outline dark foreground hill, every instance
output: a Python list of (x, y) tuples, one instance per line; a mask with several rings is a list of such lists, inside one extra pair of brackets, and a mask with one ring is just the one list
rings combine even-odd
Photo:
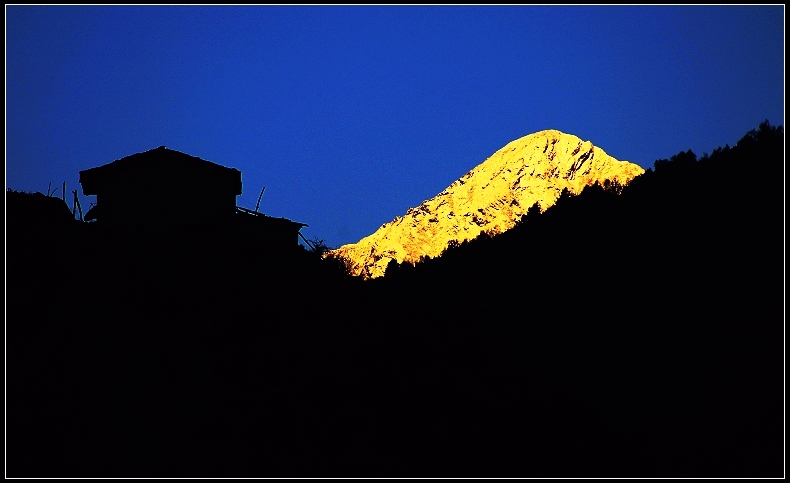
[(537, 368), (569, 390), (579, 390), (593, 406), (606, 413), (615, 426), (636, 437), (632, 449), (638, 448), (643, 461), (639, 475), (706, 476), (782, 475), (784, 317), (781, 290), (784, 264), (780, 233), (781, 188), (784, 159), (784, 131), (765, 123), (745, 136), (734, 148), (720, 148), (698, 160), (690, 150), (656, 162), (656, 166), (624, 188), (592, 186), (577, 197), (564, 196), (543, 215), (527, 216), (519, 226), (497, 237), (478, 239), (416, 266), (391, 264), (381, 286), (382, 291), (406, 295), (420, 291), (414, 287), (443, 287), (451, 302), (435, 314), (450, 319), (479, 320), (488, 330), (503, 335), (500, 349), (527, 367)]
[[(368, 283), (344, 276), (331, 262), (296, 248), (290, 253), (268, 253), (237, 237), (217, 230), (167, 235), (110, 233), (91, 225), (31, 223), (7, 216), (7, 477), (130, 477), (513, 476), (754, 477), (783, 475), (784, 318), (780, 290), (783, 262), (779, 225), (779, 179), (783, 168), (784, 132), (765, 123), (732, 148), (721, 149), (699, 160), (688, 151), (661, 162), (615, 196), (619, 187), (587, 189), (579, 197), (565, 197), (542, 215), (529, 215), (515, 228), (494, 238), (474, 240), (424, 263), (389, 267), (385, 277)], [(765, 183), (748, 182), (747, 174), (757, 169)]]

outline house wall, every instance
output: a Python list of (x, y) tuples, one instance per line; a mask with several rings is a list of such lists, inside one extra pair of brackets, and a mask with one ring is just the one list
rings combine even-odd
[(97, 194), (97, 204), (102, 209), (99, 222), (118, 228), (164, 228), (178, 225), (212, 223), (232, 220), (236, 209), (236, 196), (229, 187), (223, 185), (223, 180), (193, 174), (173, 173), (160, 173), (156, 176), (137, 176), (128, 173), (121, 177), (105, 177)]
[(239, 239), (252, 239), (257, 246), (262, 249), (290, 249), (298, 246), (299, 232), (301, 228), (300, 224), (280, 219), (275, 219), (268, 217), (257, 217), (246, 214), (238, 214), (234, 225), (237, 232), (236, 234)]

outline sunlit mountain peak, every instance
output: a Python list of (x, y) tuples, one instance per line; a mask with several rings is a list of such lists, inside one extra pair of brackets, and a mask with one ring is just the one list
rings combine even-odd
[(390, 260), (415, 262), (424, 256), (435, 257), (441, 254), (452, 241), (461, 242), (475, 238), (483, 232), (493, 235), (509, 230), (537, 201), (543, 211), (555, 203), (564, 188), (577, 195), (585, 186), (608, 180), (624, 185), (645, 171), (639, 165), (613, 158), (602, 149), (573, 135), (554, 130), (543, 130), (510, 142), (437, 195), (382, 226), (375, 232), (356, 243), (342, 246), (330, 253), (343, 257), (349, 262), (352, 272), (365, 278), (375, 278), (383, 275)]

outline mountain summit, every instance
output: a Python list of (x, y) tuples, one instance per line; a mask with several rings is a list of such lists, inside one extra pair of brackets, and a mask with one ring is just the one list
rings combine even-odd
[(331, 253), (349, 260), (352, 273), (368, 278), (383, 276), (390, 260), (416, 262), (423, 256), (434, 257), (442, 253), (452, 241), (461, 242), (475, 238), (483, 232), (496, 235), (509, 229), (537, 202), (543, 211), (555, 203), (564, 188), (577, 195), (585, 186), (608, 180), (624, 185), (645, 171), (640, 166), (626, 161), (619, 161), (588, 141), (556, 130), (544, 130), (521, 138), (509, 143), (436, 196), (382, 226), (375, 232), (356, 243), (342, 246)]

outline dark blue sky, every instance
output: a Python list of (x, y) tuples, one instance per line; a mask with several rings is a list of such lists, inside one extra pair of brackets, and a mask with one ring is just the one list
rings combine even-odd
[(190, 6), (180, 7), (6, 6), (6, 186), (17, 190), (46, 192), (48, 183), (78, 190), (84, 208), (96, 197), (83, 197), (77, 172), (161, 145), (242, 171), (243, 192), (237, 204), (253, 209), (261, 187), (266, 186), (260, 211), (309, 224), (302, 232), (309, 238), (323, 238), (331, 246), (354, 242), (437, 193), (513, 139), (544, 129), (557, 129), (592, 142), (616, 158), (651, 167), (654, 161), (690, 148), (700, 155), (726, 143), (731, 145), (765, 119), (784, 126), (784, 5), (772, 6), (569, 7), (377, 6)]

